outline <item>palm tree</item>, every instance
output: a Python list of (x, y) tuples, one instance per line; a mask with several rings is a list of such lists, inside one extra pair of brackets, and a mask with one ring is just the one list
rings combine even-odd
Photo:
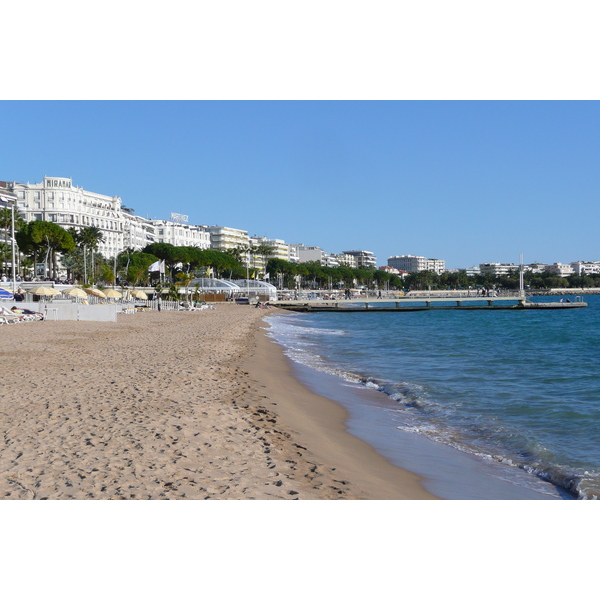
[(89, 226), (80, 230), (79, 235), (79, 241), (84, 250), (84, 283), (87, 283), (87, 249), (91, 248), (91, 263), (92, 279), (94, 279), (94, 250), (98, 250), (99, 244), (104, 241), (104, 236), (101, 230), (95, 226)]
[(189, 287), (191, 283), (194, 278), (193, 274), (188, 273), (184, 272), (179, 272), (176, 276), (180, 286), (186, 288), (186, 300), (191, 302)]
[(235, 247), (223, 250), (223, 252), (231, 256), (236, 260), (241, 262), (243, 256), (247, 255), (248, 251), (248, 246), (239, 245)]
[(263, 258), (264, 271), (266, 271), (267, 259), (268, 257), (273, 255), (275, 248), (265, 243), (261, 243), (260, 245), (254, 248), (253, 254), (260, 256)]

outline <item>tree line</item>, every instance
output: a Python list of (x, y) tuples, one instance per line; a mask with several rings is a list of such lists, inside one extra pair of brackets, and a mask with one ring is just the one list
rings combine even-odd
[[(411, 290), (466, 289), (476, 287), (519, 289), (518, 269), (505, 276), (481, 275), (470, 276), (463, 270), (456, 272), (439, 274), (429, 271), (408, 274), (404, 278), (373, 268), (326, 267), (317, 262), (293, 263), (279, 258), (269, 258), (274, 249), (266, 244), (255, 246), (240, 246), (225, 251), (159, 243), (148, 244), (142, 251), (126, 248), (115, 258), (106, 259), (97, 249), (104, 240), (103, 232), (95, 226), (66, 229), (55, 223), (44, 221), (32, 221), (27, 223), (15, 212), (15, 237), (17, 244), (17, 273), (24, 278), (35, 275), (34, 268), (36, 264), (44, 264), (47, 276), (58, 280), (59, 262), (67, 272), (67, 279), (88, 283), (143, 285), (157, 285), (160, 274), (147, 271), (155, 261), (165, 261), (165, 279), (172, 284), (189, 281), (195, 277), (204, 276), (227, 279), (241, 279), (266, 276), (271, 283), (287, 289), (332, 289), (366, 287), (370, 289)], [(562, 277), (547, 272), (538, 274), (526, 272), (524, 276), (525, 285), (533, 289), (600, 287), (600, 275), (589, 275)], [(12, 211), (4, 207), (0, 212), (0, 272), (10, 276), (11, 247), (10, 238)], [(266, 265), (264, 272), (256, 266), (256, 257), (260, 257)]]

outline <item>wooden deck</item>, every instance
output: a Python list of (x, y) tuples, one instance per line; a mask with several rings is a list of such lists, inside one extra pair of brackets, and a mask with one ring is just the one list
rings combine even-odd
[(521, 310), (568, 309), (583, 308), (588, 306), (586, 302), (554, 302), (538, 303), (524, 300), (522, 296), (503, 297), (448, 297), (381, 299), (324, 300), (292, 300), (272, 302), (273, 306), (297, 312), (409, 312), (431, 310)]

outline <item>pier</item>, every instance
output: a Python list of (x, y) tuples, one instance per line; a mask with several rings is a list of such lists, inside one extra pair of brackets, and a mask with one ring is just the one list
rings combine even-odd
[(368, 298), (325, 300), (321, 299), (305, 300), (282, 300), (271, 303), (276, 307), (297, 312), (408, 312), (432, 310), (519, 310), (572, 309), (588, 307), (587, 303), (580, 300), (563, 302), (533, 302), (522, 296), (478, 297), (437, 297), (409, 297), (392, 299), (384, 298), (380, 299)]

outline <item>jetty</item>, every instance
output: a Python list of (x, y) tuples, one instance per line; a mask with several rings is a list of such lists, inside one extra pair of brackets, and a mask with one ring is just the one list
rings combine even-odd
[(364, 298), (325, 300), (321, 299), (281, 300), (270, 303), (274, 306), (287, 310), (298, 312), (408, 312), (433, 310), (553, 310), (582, 308), (587, 307), (587, 303), (578, 298), (574, 301), (558, 302), (534, 302), (522, 295), (515, 296), (481, 297), (454, 297), (450, 296), (422, 297), (404, 297), (392, 299), (386, 298)]

